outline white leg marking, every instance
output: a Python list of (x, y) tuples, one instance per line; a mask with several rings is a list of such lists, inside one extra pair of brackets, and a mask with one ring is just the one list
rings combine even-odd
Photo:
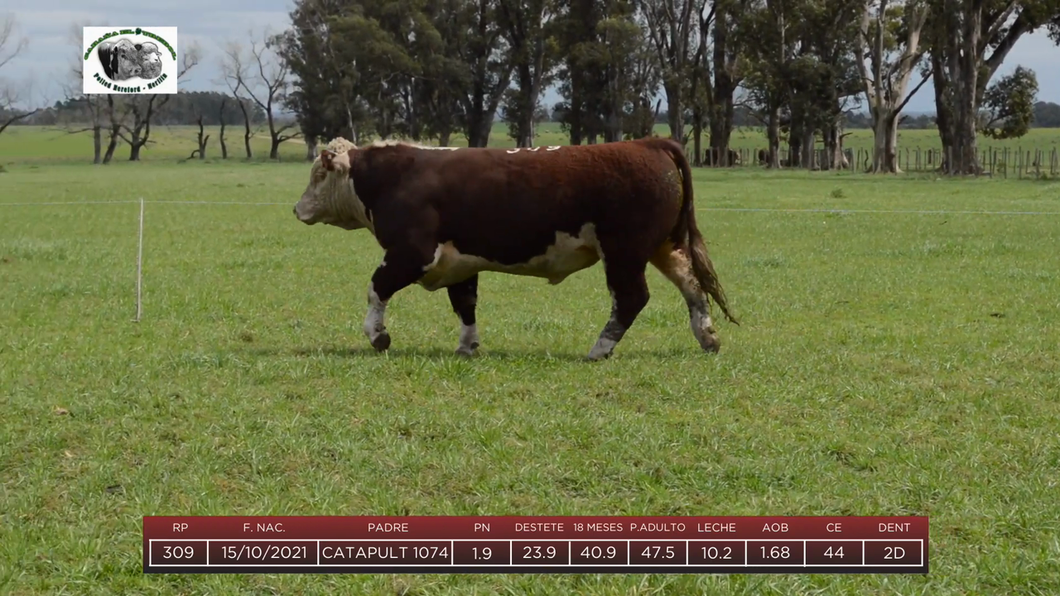
[[(368, 290), (368, 298), (369, 308), (364, 323), (363, 329), (365, 334), (376, 349), (385, 349), (389, 344), (389, 337), (386, 333), (384, 322), (386, 302), (380, 299), (374, 290), (374, 284), (370, 283)], [(380, 347), (379, 342), (383, 341), (384, 335), (387, 346)]]
[(711, 318), (707, 312), (700, 308), (693, 308), (690, 317), (690, 325), (693, 333), (696, 338), (705, 349), (716, 344), (716, 338), (711, 332), (712, 326), (712, 322)]
[(455, 353), (462, 355), (471, 355), (479, 344), (479, 338), (476, 324), (465, 325), (462, 322), (458, 348)]

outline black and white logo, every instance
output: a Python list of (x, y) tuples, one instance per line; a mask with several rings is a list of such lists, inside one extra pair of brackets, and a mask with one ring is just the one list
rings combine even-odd
[(177, 93), (177, 27), (138, 28), (84, 27), (84, 45), (83, 92), (87, 94), (140, 94), (153, 93), (168, 94)]

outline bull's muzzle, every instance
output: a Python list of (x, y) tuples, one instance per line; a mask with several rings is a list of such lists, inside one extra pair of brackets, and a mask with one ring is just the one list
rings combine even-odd
[(299, 210), (300, 203), (295, 205), (292, 211), (295, 216), (302, 222), (308, 225), (312, 225), (318, 222), (316, 222), (311, 213), (307, 213)]

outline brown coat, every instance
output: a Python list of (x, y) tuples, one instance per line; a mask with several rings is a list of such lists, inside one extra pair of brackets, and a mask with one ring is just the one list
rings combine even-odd
[[(716, 350), (719, 344), (711, 324), (706, 295), (712, 296), (728, 316), (727, 304), (695, 222), (690, 169), (680, 146), (669, 139), (646, 139), (605, 144), (524, 149), (431, 149), (400, 143), (388, 143), (336, 152), (323, 150), (309, 186), (294, 212), (304, 223), (328, 223), (350, 229), (369, 227), (386, 253), (370, 284), (369, 302), (379, 304), (366, 320), (366, 332), (378, 349), (390, 346), (381, 313), (390, 297), (413, 282), (432, 290), (447, 288), (453, 305), (465, 328), (473, 327), (478, 272), (493, 271), (541, 277), (555, 283), (603, 259), (608, 286), (614, 298), (612, 316), (589, 358), (606, 358), (648, 300), (644, 269), (651, 261), (680, 288), (688, 304), (697, 338), (705, 349)], [(321, 191), (333, 175), (350, 178), (350, 190)], [(326, 194), (347, 193), (341, 201), (320, 196)], [(461, 341), (462, 352), (474, 350)]]

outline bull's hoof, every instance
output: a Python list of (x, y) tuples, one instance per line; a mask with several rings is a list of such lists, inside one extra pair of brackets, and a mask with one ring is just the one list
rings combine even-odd
[(455, 354), (459, 356), (470, 357), (475, 355), (476, 351), (479, 346), (479, 342), (474, 342), (468, 346), (461, 345), (455, 350)]
[(384, 331), (371, 340), (372, 347), (378, 352), (386, 351), (390, 347), (391, 341), (389, 334), (385, 331)]
[(586, 356), (586, 360), (592, 362), (597, 362), (609, 359), (612, 355), (613, 352), (609, 352), (597, 353), (591, 352)]
[(720, 339), (715, 335), (711, 334), (700, 339), (700, 344), (703, 350), (709, 353), (717, 353), (720, 351), (721, 343)]

